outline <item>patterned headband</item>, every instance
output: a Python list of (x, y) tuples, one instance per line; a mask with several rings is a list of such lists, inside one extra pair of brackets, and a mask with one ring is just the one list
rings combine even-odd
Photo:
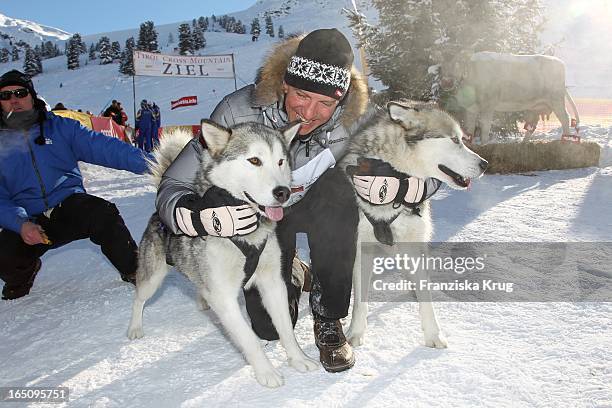
[(346, 92), (350, 83), (350, 70), (336, 66), (320, 63), (316, 61), (297, 56), (292, 56), (288, 67), (287, 72), (291, 74), (302, 78), (306, 80), (328, 85), (334, 87), (340, 88)]

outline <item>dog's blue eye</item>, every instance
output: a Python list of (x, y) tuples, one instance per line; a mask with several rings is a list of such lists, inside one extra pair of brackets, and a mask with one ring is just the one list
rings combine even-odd
[(257, 166), (261, 166), (262, 164), (261, 160), (258, 158), (256, 157), (252, 157), (254, 158), (249, 158), (248, 161), (253, 165)]

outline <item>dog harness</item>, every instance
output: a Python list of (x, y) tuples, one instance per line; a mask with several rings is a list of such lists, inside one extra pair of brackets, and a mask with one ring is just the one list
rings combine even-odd
[(267, 239), (259, 247), (246, 243), (242, 241), (231, 239), (235, 246), (242, 252), (246, 259), (245, 260), (244, 271), (245, 277), (242, 284), (243, 288), (250, 279), (254, 273), (258, 265), (260, 257), (267, 243)]
[[(441, 185), (441, 181), (433, 178), (423, 179), (411, 176), (397, 171), (390, 164), (379, 159), (359, 158), (357, 166), (347, 166), (347, 171), (353, 178), (353, 182), (361, 176), (369, 176), (384, 177), (385, 181), (379, 184), (379, 190), (374, 192), (370, 191), (369, 199), (364, 198), (361, 194), (357, 194), (362, 200), (372, 205), (392, 205), (395, 210), (403, 206), (410, 209), (413, 215), (420, 216), (420, 205), (436, 193)], [(389, 220), (376, 220), (364, 211), (365, 218), (369, 221), (373, 228), (376, 239), (381, 243), (388, 245), (393, 245), (394, 241), (391, 225), (401, 213), (397, 214)], [(396, 195), (391, 201), (387, 196), (389, 181), (399, 185)]]

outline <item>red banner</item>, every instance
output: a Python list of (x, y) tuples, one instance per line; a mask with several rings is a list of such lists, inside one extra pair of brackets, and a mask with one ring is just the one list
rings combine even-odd
[(175, 101), (171, 101), (171, 110), (173, 110), (176, 108), (186, 106), (191, 106), (196, 105), (198, 104), (197, 97), (198, 96), (187, 96), (179, 99)]
[(110, 118), (106, 117), (102, 117), (92, 116), (91, 119), (92, 126), (95, 131), (102, 133), (107, 136), (118, 138), (125, 141), (126, 139), (125, 133), (123, 127), (119, 125)]

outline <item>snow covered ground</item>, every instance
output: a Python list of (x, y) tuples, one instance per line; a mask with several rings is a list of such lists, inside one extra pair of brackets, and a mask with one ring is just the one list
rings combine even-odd
[[(272, 391), (258, 385), (239, 351), (228, 341), (214, 313), (197, 311), (193, 286), (181, 275), (173, 271), (145, 310), (145, 338), (130, 342), (126, 337), (134, 287), (120, 281), (118, 275), (90, 241), (79, 241), (43, 256), (43, 267), (29, 296), (0, 304), (1, 352), (0, 383), (4, 385), (37, 386), (65, 386), (70, 388), (70, 406), (91, 407), (313, 406), (394, 406), (587, 407), (612, 405), (612, 303), (442, 303), (437, 305), (442, 326), (450, 344), (446, 351), (425, 348), (415, 305), (411, 303), (372, 303), (366, 344), (356, 350), (357, 363), (352, 371), (332, 375), (322, 370), (302, 375), (287, 366), (282, 348), (277, 342), (266, 343), (266, 353), (285, 376), (286, 386)], [(529, 176), (484, 176), (467, 192), (445, 189), (433, 202), (437, 241), (609, 241), (612, 234), (612, 167), (535, 173)], [(154, 192), (145, 177), (83, 164), (89, 192), (116, 202), (134, 236), (139, 239), (154, 205)], [(317, 357), (307, 299), (303, 298), (296, 334), (306, 353)]]
[[(144, 310), (145, 338), (130, 342), (126, 336), (134, 288), (121, 281), (111, 265), (90, 241), (79, 241), (44, 255), (42, 269), (29, 296), (17, 300), (0, 302), (0, 386), (69, 386), (71, 407), (81, 407), (358, 406), (388, 407), (393, 406), (436, 407), (465, 406), (510, 407), (612, 407), (612, 303), (439, 303), (436, 308), (450, 347), (444, 351), (424, 348), (416, 306), (411, 303), (372, 303), (366, 344), (356, 350), (357, 365), (347, 372), (332, 375), (322, 370), (302, 375), (287, 366), (282, 348), (277, 342), (266, 343), (266, 353), (285, 376), (285, 387), (271, 391), (258, 385), (239, 351), (231, 344), (213, 313), (197, 311), (193, 286), (179, 274), (173, 271)], [(543, 172), (526, 175), (488, 175), (475, 182), (468, 193), (446, 189), (434, 197), (435, 241), (551, 241), (610, 241), (612, 236), (612, 128), (590, 124), (581, 127), (581, 137), (598, 142), (603, 149), (599, 168)], [(52, 105), (60, 101), (70, 107), (99, 112), (112, 98), (122, 100), (131, 117), (132, 81), (117, 74), (117, 65), (98, 66), (91, 63), (75, 73), (66, 72), (64, 56), (45, 61), (45, 73), (35, 78), (35, 85)], [(198, 123), (200, 118), (207, 116), (222, 96), (234, 89), (233, 81), (162, 80), (155, 78), (136, 78), (136, 98), (154, 100), (162, 107), (164, 124)], [(146, 177), (84, 164), (87, 191), (115, 202), (137, 241), (154, 207), (154, 191)], [(257, 67), (274, 40), (262, 36), (255, 46), (247, 36), (208, 32), (206, 54), (235, 52), (239, 87), (252, 80)], [(579, 86), (582, 77), (589, 76), (590, 84), (604, 84), (596, 97), (609, 98), (610, 72), (607, 52), (600, 52), (581, 76), (571, 73), (578, 61), (567, 58), (571, 82)], [(345, 26), (345, 19), (315, 10), (284, 22), (286, 32), (322, 27)], [(307, 354), (317, 357), (308, 305), (304, 296), (295, 335)], [(200, 106), (169, 111), (169, 101), (190, 94), (198, 94)], [(554, 130), (540, 137), (558, 139), (560, 130)], [(21, 63), (7, 63), (3, 69), (21, 68)], [(168, 36), (160, 32), (161, 43)]]

